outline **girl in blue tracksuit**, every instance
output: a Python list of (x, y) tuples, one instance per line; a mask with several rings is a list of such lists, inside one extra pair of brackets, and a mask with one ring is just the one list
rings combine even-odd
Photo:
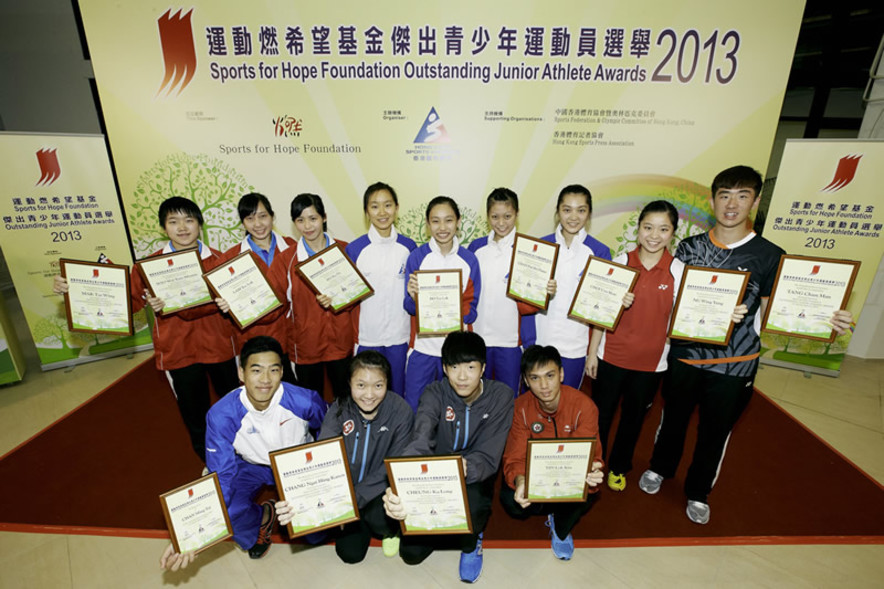
[(405, 285), (405, 267), (408, 256), (417, 246), (411, 239), (399, 233), (394, 224), (398, 211), (398, 200), (395, 190), (385, 183), (377, 182), (367, 188), (363, 197), (364, 211), (370, 222), (368, 233), (352, 241), (346, 248), (346, 253), (374, 289), (374, 294), (360, 303), (352, 312), (353, 320), (357, 335), (357, 353), (366, 350), (375, 350), (384, 355), (390, 363), (392, 372), (389, 389), (404, 397), (405, 370), (410, 330), (410, 317), (400, 302)]

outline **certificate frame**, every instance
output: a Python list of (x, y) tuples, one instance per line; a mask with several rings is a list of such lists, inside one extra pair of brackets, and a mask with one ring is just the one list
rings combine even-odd
[[(197, 554), (233, 536), (233, 529), (222, 493), (217, 473), (212, 472), (196, 480), (164, 493), (159, 496), (160, 501), (166, 523), (175, 552), (180, 554), (190, 552)], [(214, 515), (216, 520), (223, 515), (223, 531), (221, 522), (217, 522), (214, 528), (217, 532), (214, 536), (210, 536), (202, 542), (196, 541), (197, 548), (189, 548), (190, 542), (184, 542), (185, 538), (178, 519), (198, 508), (210, 510), (210, 515)], [(183, 510), (180, 515), (173, 515), (171, 511), (178, 511), (179, 505), (170, 508), (170, 503), (175, 503), (182, 500), (186, 502), (180, 505), (181, 510), (191, 501), (196, 503), (188, 510)], [(180, 497), (189, 493), (189, 497)], [(190, 499), (195, 495), (196, 499)]]
[[(230, 305), (229, 315), (241, 331), (245, 329), (270, 313), (282, 306), (279, 296), (272, 287), (266, 277), (263, 270), (257, 262), (255, 255), (252, 251), (246, 251), (223, 263), (202, 275), (210, 290), (215, 297), (224, 298)], [(252, 278), (245, 284), (259, 287), (258, 293), (266, 299), (272, 294), (274, 301), (255, 314), (247, 317), (241, 317), (242, 310), (235, 308), (235, 302), (238, 297), (230, 297), (235, 292), (230, 284), (230, 280), (225, 272), (232, 275), (237, 271), (233, 268), (239, 268), (240, 275), (247, 273), (252, 273)], [(246, 289), (241, 284), (238, 289), (253, 293), (257, 292), (252, 289)], [(221, 277), (229, 279), (223, 282)]]
[(202, 277), (205, 271), (198, 249), (191, 249), (167, 254), (147, 257), (137, 261), (135, 265), (152, 296), (162, 299), (165, 303), (176, 298), (168, 293), (165, 282), (158, 281), (154, 273), (154, 267), (168, 269), (176, 264), (182, 267), (197, 267), (189, 275), (189, 282), (195, 283), (205, 288), (205, 292), (199, 292), (200, 297), (191, 302), (176, 306), (165, 306), (159, 313), (165, 316), (171, 315), (180, 311), (212, 303), (212, 294)]
[(360, 290), (358, 295), (337, 305), (332, 303), (331, 309), (334, 314), (338, 314), (355, 305), (374, 294), (374, 289), (348, 256), (341, 244), (336, 242), (297, 265), (295, 270), (302, 278), (307, 285), (315, 294), (331, 296), (316, 285), (311, 270), (323, 271), (313, 267), (318, 264), (323, 267), (327, 264), (323, 261), (331, 257), (330, 265), (342, 261), (346, 263), (349, 269), (362, 284), (364, 288)]
[[(733, 314), (733, 310), (743, 300), (750, 273), (741, 271), (689, 265), (685, 267), (678, 293), (673, 309), (667, 334), (670, 338), (702, 343), (725, 346), (728, 344), (734, 328), (734, 322), (730, 319)], [(694, 311), (687, 307), (683, 307), (683, 296), (687, 286), (698, 280), (707, 282), (707, 287), (717, 283), (717, 276), (723, 276), (727, 277), (740, 275), (742, 279), (732, 278), (726, 282), (735, 282), (739, 280), (739, 286), (736, 291), (736, 296), (731, 292), (727, 298), (717, 295), (703, 295), (713, 299), (719, 297), (718, 303), (722, 307), (720, 316), (715, 318), (721, 322), (726, 317), (727, 327), (725, 336), (716, 338), (697, 336), (692, 336), (676, 330), (682, 314), (690, 313)], [(704, 323), (704, 318), (701, 314), (698, 323)], [(704, 275), (710, 275), (708, 281)]]
[[(557, 503), (582, 502), (586, 500), (589, 488), (585, 478), (592, 468), (592, 461), (598, 439), (594, 437), (589, 438), (565, 438), (531, 439), (527, 440), (527, 457), (525, 475), (525, 498), (533, 502), (544, 503)], [(541, 478), (542, 458), (547, 460), (548, 456), (556, 456), (555, 461), (558, 464), (566, 463), (572, 472), (568, 473), (575, 479), (566, 481), (566, 489), (573, 490), (577, 485), (577, 472), (582, 472), (582, 491), (578, 493), (574, 492), (559, 496), (539, 493), (532, 493), (532, 466), (536, 467), (538, 471), (533, 478), (536, 488), (538, 480), (545, 482), (546, 477)], [(572, 458), (564, 452), (570, 445), (572, 452), (579, 451), (579, 456)], [(545, 461), (551, 462), (552, 458)], [(553, 453), (549, 454), (551, 448)]]
[[(838, 303), (824, 318), (817, 317), (816, 322), (806, 321), (806, 307), (797, 316), (799, 324), (814, 325), (826, 321), (835, 311), (846, 308), (850, 296), (861, 264), (859, 261), (784, 254), (780, 258), (775, 281), (761, 325), (763, 332), (830, 343), (834, 341), (837, 336), (833, 328), (829, 327), (825, 336), (822, 331), (812, 332), (800, 331), (771, 324), (773, 315), (773, 321), (786, 322), (787, 310), (779, 314), (778, 309), (791, 306), (796, 302), (809, 302), (809, 298), (824, 298)], [(790, 275), (784, 275), (786, 271), (797, 272), (806, 271), (809, 265), (811, 271), (804, 276)], [(815, 296), (809, 292), (795, 293), (794, 288), (809, 287), (815, 292)], [(828, 311), (833, 305), (829, 304), (823, 309), (811, 307), (811, 314), (820, 315), (819, 311), (823, 310)], [(844, 281), (846, 271), (850, 275)], [(801, 301), (794, 301), (795, 296)], [(829, 282), (842, 284), (825, 284)], [(804, 285), (796, 284), (804, 281)]]
[[(568, 317), (584, 323), (610, 331), (615, 330), (625, 309), (622, 303), (622, 296), (633, 291), (640, 273), (637, 269), (618, 263), (594, 256), (590, 256), (585, 267), (568, 311)], [(579, 301), (587, 295), (584, 291), (584, 287), (588, 284), (586, 280), (588, 276), (600, 276), (596, 274), (591, 274), (590, 270), (592, 266), (607, 268), (606, 276), (612, 276), (616, 271), (620, 276), (628, 272), (631, 276), (629, 285), (620, 298), (617, 312), (612, 321), (606, 322), (602, 320), (588, 317), (575, 310)]]
[[(416, 310), (417, 332), (417, 337), (438, 336), (458, 331), (463, 331), (463, 315), (462, 311), (463, 281), (462, 271), (459, 269), (447, 269), (443, 270), (419, 270), (412, 273), (417, 276), (419, 287), (418, 295), (415, 299)], [(447, 279), (452, 283), (447, 285), (453, 290), (453, 280), (451, 277), (455, 274), (457, 275), (458, 293), (457, 299), (458, 305), (457, 309), (458, 323), (456, 327), (453, 325), (435, 329), (422, 326), (421, 299), (427, 297), (426, 289), (421, 289), (420, 285), (421, 281), (429, 280), (433, 283), (437, 283), (441, 282), (440, 276), (447, 276)], [(424, 309), (426, 310), (427, 305), (426, 300), (423, 305)]]
[[(134, 334), (129, 268), (124, 265), (97, 263), (61, 258), (59, 262), (61, 276), (68, 280), (69, 291), (64, 294), (64, 304), (68, 330), (73, 332), (130, 336)], [(82, 319), (73, 307), (87, 304), (94, 307), (98, 301), (87, 302), (78, 300), (80, 295), (77, 288), (71, 289), (71, 281), (84, 280), (84, 285), (90, 278), (82, 278), (68, 274), (80, 275), (82, 270), (88, 277), (99, 279), (103, 272), (106, 278), (109, 273), (118, 284), (103, 284), (99, 286), (106, 296), (110, 296), (114, 299), (116, 307), (124, 306), (125, 312), (121, 314), (117, 312), (120, 320), (117, 328), (109, 328), (105, 329), (100, 327), (90, 328)], [(98, 309), (98, 315), (103, 316), (102, 305)]]
[[(546, 289), (546, 284), (554, 277), (556, 268), (559, 249), (559, 244), (545, 241), (517, 232), (514, 239), (507, 281), (506, 296), (545, 311), (549, 304), (550, 296)], [(527, 262), (520, 261), (521, 257), (537, 252), (541, 248), (546, 251), (552, 250), (552, 261), (548, 269), (547, 276), (542, 288), (543, 296), (543, 302), (539, 303), (538, 299), (533, 299), (522, 295), (514, 290), (514, 277), (519, 275), (518, 269), (527, 266)], [(532, 251), (521, 254), (523, 245), (530, 247)], [(535, 263), (544, 263), (546, 260), (534, 260)], [(516, 280), (517, 286), (522, 280)]]
[[(360, 519), (352, 478), (348, 464), (343, 436), (303, 444), (270, 452), (271, 467), (280, 498), (289, 502), (295, 510), (297, 503), (318, 498), (317, 506), (306, 508), (301, 513), (308, 513), (329, 507), (337, 510), (329, 518), (304, 525), (304, 518), (298, 520), (297, 515), (287, 526), (291, 538), (339, 526)], [(329, 492), (335, 500), (330, 507), (324, 503), (323, 498), (329, 499)], [(317, 480), (325, 476), (330, 477), (328, 481)]]
[[(388, 480), (393, 493), (401, 497), (412, 492), (426, 496), (428, 490), (439, 495), (453, 495), (449, 500), (434, 503), (428, 502), (421, 505), (431, 504), (431, 511), (427, 512), (427, 517), (437, 518), (436, 505), (443, 505), (443, 511), (457, 510), (456, 516), (465, 522), (454, 526), (422, 526), (413, 522), (410, 526), (407, 518), (400, 521), (402, 535), (446, 535), (472, 533), (473, 528), (467, 496), (465, 479), (463, 471), (463, 458), (459, 455), (438, 455), (436, 456), (418, 456), (385, 458)], [(407, 510), (409, 502), (407, 498), (405, 504)], [(420, 481), (423, 476), (429, 480)]]

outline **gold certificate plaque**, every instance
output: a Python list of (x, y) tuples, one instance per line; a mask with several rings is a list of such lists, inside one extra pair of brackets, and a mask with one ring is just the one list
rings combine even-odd
[(302, 276), (308, 285), (315, 293), (332, 297), (331, 308), (335, 314), (372, 295), (374, 291), (366, 279), (347, 256), (340, 244), (335, 243), (301, 263), (296, 268), (297, 272)]
[(588, 489), (586, 477), (591, 467), (591, 460), (594, 453), (594, 446), (597, 442), (595, 438), (566, 438), (562, 439), (528, 439), (525, 491), (526, 499), (535, 502), (578, 502), (586, 500)]
[(165, 255), (154, 256), (138, 261), (136, 265), (153, 296), (162, 299), (164, 306), (161, 313), (167, 315), (189, 308), (212, 302), (212, 295), (203, 278), (203, 269), (201, 259), (197, 248)]
[(241, 254), (204, 275), (206, 281), (215, 295), (226, 300), (230, 307), (229, 313), (241, 330), (255, 322), (282, 305), (266, 278), (261, 268), (256, 264), (253, 252), (249, 251)]
[(128, 267), (120, 265), (94, 263), (65, 259), (60, 259), (60, 274), (67, 280), (69, 289), (64, 298), (69, 331), (100, 334), (133, 335), (129, 274)]
[(160, 495), (160, 501), (175, 551), (180, 554), (192, 552), (198, 553), (232, 536), (233, 531), (216, 472), (210, 474), (178, 488)]
[(860, 265), (859, 261), (837, 260), (815, 257), (783, 255), (780, 260), (777, 276), (762, 325), (762, 331), (777, 334), (828, 342), (834, 341), (836, 334), (829, 322), (834, 312), (846, 307)]
[(511, 298), (531, 305), (546, 311), (549, 303), (549, 295), (547, 291), (547, 285), (554, 275), (557, 259), (559, 245), (530, 237), (517, 232), (514, 241), (506, 294)]
[(293, 510), (294, 517), (288, 526), (290, 535), (295, 537), (337, 526), (360, 519), (342, 435), (326, 440), (301, 445), (270, 453), (271, 466), (281, 498), (289, 503)]
[(744, 272), (693, 266), (686, 266), (672, 315), (668, 336), (672, 338), (719, 345), (727, 345), (733, 329), (732, 317), (735, 308), (742, 300), (749, 277), (749, 272)]
[(430, 534), (434, 535), (472, 533), (472, 524), (467, 499), (462, 457), (458, 456), (421, 456), (404, 458), (386, 458), (385, 462), (392, 491), (401, 499), (408, 516), (400, 522), (403, 535)]
[(416, 300), (417, 336), (432, 336), (443, 335), (463, 329), (463, 318), (461, 310), (462, 290), (462, 274), (460, 268), (450, 270), (424, 271), (414, 271), (418, 281), (418, 295)]
[(611, 331), (615, 329), (624, 309), (622, 300), (625, 295), (632, 290), (639, 275), (638, 270), (593, 256), (590, 256), (571, 305), (568, 316), (583, 322)]

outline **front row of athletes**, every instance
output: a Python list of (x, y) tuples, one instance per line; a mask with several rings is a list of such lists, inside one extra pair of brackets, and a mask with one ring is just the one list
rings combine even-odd
[[(419, 564), (437, 548), (454, 547), (461, 549), (459, 574), (462, 581), (476, 582), (483, 565), (482, 538), (492, 508), (494, 484), (502, 458), (504, 479), (500, 498), (507, 513), (520, 519), (539, 514), (546, 515), (555, 557), (569, 561), (574, 548), (571, 530), (592, 505), (598, 485), (603, 481), (601, 451), (598, 446), (586, 481), (590, 488), (589, 500), (578, 504), (531, 504), (525, 493), (526, 448), (528, 438), (597, 437), (597, 410), (588, 396), (563, 384), (562, 356), (552, 346), (530, 346), (521, 358), (523, 380), (532, 394), (513, 399), (513, 391), (506, 384), (485, 378), (486, 346), (480, 335), (468, 331), (448, 334), (441, 350), (444, 378), (428, 385), (421, 397), (416, 416), (401, 396), (389, 391), (390, 365), (381, 353), (371, 350), (358, 353), (349, 365), (349, 395), (336, 399), (329, 409), (317, 393), (282, 381), (284, 351), (275, 339), (263, 335), (247, 341), (242, 348), (239, 375), (244, 385), (225, 396), (209, 410), (207, 418), (207, 466), (218, 475), (233, 528), (235, 542), (253, 558), (261, 558), (269, 548), (276, 518), (282, 526), (293, 520), (293, 509), (286, 501), (254, 503), (262, 486), (274, 484), (268, 453), (286, 447), (343, 435), (361, 519), (334, 530), (335, 550), (343, 562), (356, 563), (364, 559), (372, 537), (381, 537), (384, 554), (391, 557), (398, 553), (406, 564)], [(386, 456), (461, 455), (473, 533), (453, 536), (399, 536), (399, 520), (407, 520), (408, 500), (395, 495), (388, 485), (384, 463)], [(159, 564), (174, 571), (193, 562), (193, 553), (177, 554), (170, 543)]]

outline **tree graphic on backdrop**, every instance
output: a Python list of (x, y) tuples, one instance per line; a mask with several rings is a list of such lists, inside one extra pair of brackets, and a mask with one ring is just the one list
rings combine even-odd
[(134, 198), (127, 206), (129, 226), (136, 255), (140, 258), (149, 254), (163, 246), (167, 239), (158, 226), (157, 212), (161, 203), (170, 196), (181, 196), (193, 200), (202, 210), (204, 221), (201, 238), (203, 242), (214, 248), (225, 251), (243, 238), (235, 205), (242, 195), (255, 190), (244, 177), (225, 161), (203, 154), (192, 155), (183, 153), (173, 154), (158, 162), (140, 176), (134, 194)]
[[(414, 240), (419, 246), (429, 241), (429, 233), (426, 222), (426, 202), (418, 206), (408, 209), (405, 213), (400, 215), (397, 226), (399, 232)], [(486, 235), (490, 230), (485, 217), (468, 207), (460, 206), (461, 217), (460, 224), (460, 229), (457, 235), (461, 245), (465, 246), (475, 239)]]

